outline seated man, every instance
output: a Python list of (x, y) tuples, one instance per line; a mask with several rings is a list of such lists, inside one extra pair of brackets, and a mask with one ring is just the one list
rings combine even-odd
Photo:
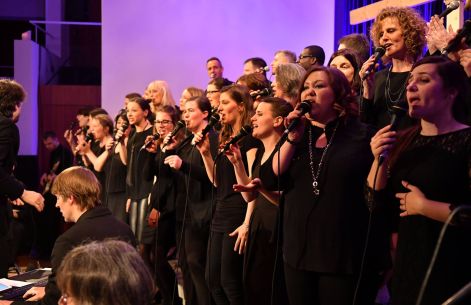
[[(100, 190), (100, 185), (94, 174), (89, 170), (83, 167), (74, 166), (65, 170), (56, 177), (52, 189), (52, 193), (57, 196), (57, 201), (56, 205), (60, 210), (66, 222), (73, 222), (76, 224), (59, 237), (55, 242), (51, 257), (52, 273), (49, 277), (48, 282), (45, 288), (34, 287), (27, 291), (24, 296), (29, 301), (35, 301), (36, 304), (40, 304), (57, 305), (62, 293), (58, 288), (56, 282), (56, 273), (59, 266), (68, 252), (77, 246), (86, 243), (87, 241), (100, 240), (111, 238), (124, 240), (134, 245), (136, 244), (134, 235), (128, 225), (116, 219), (106, 207), (102, 207), (99, 202)], [(0, 304), (32, 304), (29, 302), (22, 302), (0, 301)]]

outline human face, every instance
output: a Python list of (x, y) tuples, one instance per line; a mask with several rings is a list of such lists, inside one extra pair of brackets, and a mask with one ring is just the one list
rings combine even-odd
[(191, 98), (191, 96), (189, 92), (185, 89), (182, 93), (180, 99), (180, 105), (185, 104), (186, 101), (190, 98)]
[(279, 64), (283, 64), (290, 63), (290, 61), (288, 57), (287, 57), (282, 53), (277, 53), (274, 57), (274, 58), (271, 64), (271, 68), (272, 74), (275, 74), (276, 72), (276, 68), (277, 68)]
[(278, 126), (283, 119), (280, 117), (274, 118), (272, 110), (272, 105), (264, 102), (260, 102), (256, 110), (254, 115), (252, 116), (251, 121), (253, 129), (252, 135), (257, 139), (261, 139), (265, 138), (269, 136), (274, 133), (274, 128)]
[(243, 106), (238, 104), (230, 96), (227, 92), (222, 92), (220, 99), (220, 104), (218, 108), (218, 112), (220, 113), (221, 117), (221, 123), (224, 124), (233, 126), (240, 120), (242, 111), (243, 111)]
[(141, 108), (139, 104), (135, 102), (129, 102), (127, 106), (127, 115), (130, 125), (140, 126), (144, 124), (147, 116), (147, 110), (145, 111)]
[(173, 130), (174, 126), (171, 116), (168, 113), (164, 112), (157, 112), (156, 114), (156, 118), (154, 122), (156, 130), (160, 135), (163, 138), (169, 133)]
[[(119, 130), (121, 129), (123, 125), (126, 121), (123, 118), (119, 117), (116, 123), (116, 129)], [(125, 134), (128, 134), (130, 130), (129, 125), (128, 127), (125, 131), (124, 129)]]
[(381, 27), (379, 43), (386, 49), (385, 55), (391, 58), (401, 59), (405, 57), (406, 53), (406, 48), (404, 39), (403, 35), (403, 31), (398, 19), (395, 17), (387, 17), (381, 21)]
[(310, 74), (305, 81), (301, 95), (301, 100), (303, 101), (307, 100), (311, 102), (312, 107), (309, 116), (316, 121), (322, 123), (326, 123), (336, 117), (336, 113), (333, 107), (334, 103), (335, 95), (331, 87), (327, 73), (323, 71), (315, 71)]
[(352, 85), (355, 71), (354, 72), (354, 68), (351, 63), (348, 59), (341, 55), (336, 57), (331, 61), (330, 66), (339, 70), (344, 74), (349, 82), (350, 85)]
[(218, 90), (216, 86), (212, 84), (207, 85), (206, 96), (210, 101), (211, 105), (211, 107), (216, 108), (218, 108), (220, 101), (220, 94), (221, 96), (220, 90)]
[(446, 113), (451, 113), (453, 101), (456, 95), (443, 88), (443, 83), (442, 79), (436, 71), (436, 67), (432, 64), (422, 64), (411, 71), (411, 75), (409, 79), (406, 94), (409, 107), (409, 116), (413, 118), (424, 119), (430, 122), (434, 122), (436, 117), (442, 116)]
[(55, 194), (57, 198), (56, 204), (56, 208), (59, 208), (65, 222), (74, 222), (76, 221), (74, 217), (73, 209), (72, 204), (73, 206), (73, 199), (71, 195), (69, 198), (62, 196), (64, 195)]
[(195, 133), (199, 131), (203, 128), (204, 122), (208, 115), (208, 111), (202, 112), (198, 105), (196, 101), (190, 101), (186, 103), (186, 105), (185, 110), (183, 114), (183, 119), (185, 120), (186, 124), (188, 130)]
[(303, 50), (299, 56), (298, 61), (299, 64), (306, 70), (307, 70), (313, 65), (316, 63), (316, 58), (309, 54), (309, 50), (305, 49), (303, 49)]
[(164, 91), (163, 93), (163, 89), (157, 86), (153, 85), (148, 88), (148, 98), (152, 100), (152, 104), (155, 106), (159, 106), (162, 102)]
[(76, 117), (79, 127), (82, 128), (88, 125), (89, 116), (88, 118), (88, 116), (80, 115), (82, 114), (76, 116)]
[(14, 123), (18, 122), (18, 121), (20, 117), (22, 107), (22, 103), (19, 103), (19, 104), (15, 106), (15, 110), (12, 115), (12, 120)]
[(283, 98), (283, 92), (279, 84), (276, 80), (273, 82), (272, 83), (272, 89), (274, 96), (274, 97)]
[(49, 137), (44, 140), (43, 139), (43, 143), (46, 149), (50, 152), (51, 152), (58, 147), (59, 143), (57, 138)]
[(94, 118), (91, 120), (90, 129), (93, 135), (96, 140), (101, 140), (105, 138), (109, 133), (108, 128), (103, 127), (100, 123), (100, 121)]
[(207, 63), (207, 70), (208, 76), (212, 79), (223, 76), (223, 70), (224, 70), (221, 64), (218, 60), (212, 60)]
[(248, 62), (244, 64), (243, 70), (243, 74), (245, 75), (258, 72), (258, 69), (254, 66), (252, 62)]

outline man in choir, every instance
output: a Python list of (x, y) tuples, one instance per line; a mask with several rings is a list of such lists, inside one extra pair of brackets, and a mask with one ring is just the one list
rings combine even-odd
[(325, 53), (322, 47), (315, 45), (311, 45), (304, 48), (299, 56), (298, 62), (306, 71), (315, 66), (318, 65), (322, 66), (324, 64), (325, 58)]
[(276, 52), (275, 53), (274, 58), (270, 65), (271, 67), (272, 75), (275, 75), (276, 71), (276, 67), (277, 68), (279, 64), (294, 63), (296, 62), (296, 55), (294, 52), (287, 50), (280, 50)]
[(224, 80), (224, 86), (226, 86), (232, 84), (232, 81), (229, 80), (223, 77), (224, 68), (219, 58), (215, 57), (212, 57), (207, 60), (207, 65), (206, 63), (207, 68), (207, 72), (210, 79), (211, 80), (215, 79), (216, 78), (223, 78)]
[(253, 73), (258, 73), (262, 74), (266, 77), (266, 72), (265, 68), (268, 68), (267, 64), (264, 59), (263, 59), (259, 57), (248, 58), (244, 63), (243, 70), (243, 74), (246, 75)]

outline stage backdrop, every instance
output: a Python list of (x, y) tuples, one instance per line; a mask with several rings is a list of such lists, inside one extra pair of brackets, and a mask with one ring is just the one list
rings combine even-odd
[(313, 44), (321, 45), (325, 50), (326, 56), (330, 56), (334, 47), (334, 9), (335, 1), (323, 1), (301, 0), (297, 1), (275, 0), (242, 0), (232, 1), (210, 0), (170, 0), (166, 1), (150, 0), (102, 0), (102, 106), (113, 114), (123, 105), (124, 94), (135, 91), (142, 93), (149, 81), (158, 79), (168, 81), (176, 101), (186, 86), (205, 87), (208, 81), (205, 66), (206, 59), (212, 56), (220, 57), (225, 69), (224, 76), (234, 80), (242, 74), (243, 61), (248, 58), (258, 56), (264, 58), (269, 65), (276, 50), (287, 49), (294, 51), (298, 56), (303, 47)]

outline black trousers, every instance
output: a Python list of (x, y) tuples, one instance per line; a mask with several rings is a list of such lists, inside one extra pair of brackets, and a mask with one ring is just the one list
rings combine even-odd
[(355, 288), (355, 280), (353, 275), (331, 274), (320, 273), (296, 269), (284, 263), (286, 286), (290, 304), (317, 305), (348, 305), (352, 304), (353, 296)]
[(234, 247), (236, 238), (228, 235), (230, 233), (215, 232), (211, 232), (208, 247), (208, 253), (206, 269), (206, 276), (209, 288), (216, 305), (244, 305), (242, 277), (243, 271), (243, 256), (234, 251)]

